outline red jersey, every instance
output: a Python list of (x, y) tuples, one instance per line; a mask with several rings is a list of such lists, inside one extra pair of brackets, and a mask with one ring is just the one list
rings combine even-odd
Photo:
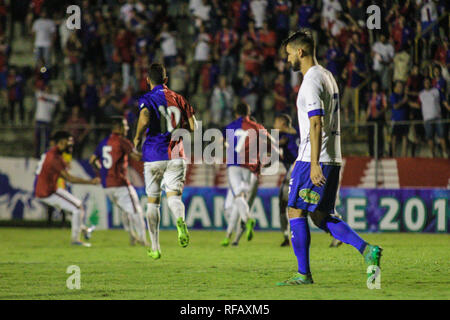
[(113, 132), (112, 134), (100, 142), (94, 153), (100, 161), (101, 165), (100, 174), (103, 188), (112, 187), (128, 186), (130, 183), (127, 176), (128, 160), (128, 156), (134, 148), (133, 144), (127, 139)]
[(36, 171), (35, 190), (35, 196), (39, 198), (45, 198), (56, 192), (57, 188), (57, 181), (60, 176), (61, 171), (65, 170), (67, 166), (63, 159), (62, 154), (56, 146), (55, 146), (42, 155)]
[[(260, 144), (259, 138), (267, 138), (268, 141), (266, 129), (261, 125), (249, 119), (249, 117), (242, 117), (230, 123), (225, 129), (224, 135), (228, 144), (227, 153), (227, 162), (228, 166), (241, 166), (247, 168), (254, 173), (259, 174), (261, 168), (259, 144)], [(254, 132), (250, 133), (251, 128)]]

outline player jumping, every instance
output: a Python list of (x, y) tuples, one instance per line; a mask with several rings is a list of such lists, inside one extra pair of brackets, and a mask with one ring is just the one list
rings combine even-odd
[(315, 55), (315, 44), (310, 32), (301, 30), (295, 33), (283, 42), (286, 49), (289, 62), (294, 71), (301, 71), (304, 77), (297, 98), (297, 108), (301, 140), (299, 150), (299, 154), (292, 173), (288, 204), (288, 212), (292, 236), (291, 241), (298, 263), (298, 273), (285, 281), (276, 284), (281, 285), (313, 284), (309, 261), (310, 233), (307, 218), (308, 212), (315, 225), (329, 233), (335, 238), (353, 246), (362, 254), (367, 264), (379, 267), (382, 249), (378, 246), (369, 244), (365, 241), (341, 219), (331, 216), (335, 211), (335, 201), (338, 188), (340, 167), (342, 162), (340, 141), (339, 100), (338, 87), (334, 78), (330, 72), (318, 64)]
[(235, 113), (236, 119), (225, 127), (224, 133), (227, 149), (227, 173), (229, 185), (233, 196), (233, 203), (229, 220), (226, 238), (220, 243), (224, 246), (228, 246), (230, 241), (232, 231), (238, 216), (245, 225), (247, 241), (250, 241), (254, 235), (255, 219), (250, 216), (250, 209), (249, 205), (250, 195), (250, 191), (256, 188), (261, 165), (258, 148), (259, 142), (261, 135), (266, 135), (268, 139), (266, 141), (270, 143), (271, 137), (263, 126), (255, 122), (250, 120), (250, 108), (248, 104), (244, 103), (239, 103), (236, 108)]
[(106, 196), (118, 207), (121, 212), (125, 229), (129, 231), (130, 235), (130, 244), (133, 245), (137, 242), (143, 245), (147, 245), (146, 234), (146, 229), (141, 206), (136, 191), (129, 181), (127, 176), (128, 164), (128, 156), (140, 162), (141, 156), (136, 150), (131, 142), (125, 138), (129, 129), (128, 123), (126, 119), (120, 116), (112, 118), (112, 131), (110, 135), (100, 142), (90, 160), (91, 165), (98, 169), (100, 173), (102, 185), (105, 191)]
[(60, 131), (55, 133), (53, 138), (55, 145), (42, 155), (36, 171), (35, 190), (34, 194), (40, 201), (52, 207), (72, 213), (71, 226), (72, 232), (71, 239), (73, 245), (80, 245), (90, 247), (90, 244), (80, 241), (81, 232), (83, 232), (86, 239), (90, 238), (90, 230), (83, 223), (85, 212), (81, 201), (66, 190), (57, 187), (57, 181), (60, 176), (70, 183), (79, 184), (91, 184), (93, 185), (101, 183), (99, 178), (85, 179), (73, 176), (67, 172), (67, 164), (63, 161), (62, 153), (66, 150), (71, 147), (69, 140), (71, 136), (68, 132)]
[(151, 90), (139, 99), (140, 114), (134, 143), (137, 149), (140, 145), (145, 130), (146, 136), (142, 149), (146, 190), (148, 201), (146, 213), (152, 245), (152, 249), (147, 253), (154, 259), (159, 259), (161, 255), (159, 240), (160, 206), (161, 188), (165, 189), (169, 208), (176, 219), (176, 225), (178, 233), (178, 241), (181, 247), (186, 247), (189, 243), (189, 235), (185, 221), (185, 206), (181, 199), (186, 173), (186, 167), (182, 138), (172, 142), (172, 135), (175, 129), (183, 127), (186, 123), (191, 131), (195, 130), (196, 123), (193, 107), (187, 102), (185, 98), (166, 87), (167, 80), (166, 71), (163, 65), (154, 62), (150, 67), (147, 81)]

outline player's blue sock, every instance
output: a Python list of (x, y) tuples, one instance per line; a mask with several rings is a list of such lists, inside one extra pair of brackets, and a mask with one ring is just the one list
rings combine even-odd
[(311, 240), (309, 227), (307, 218), (300, 217), (296, 218), (290, 219), (290, 225), (292, 233), (292, 239), (291, 239), (294, 252), (297, 258), (298, 264), (298, 272), (304, 275), (310, 273), (309, 254), (310, 242)]
[(345, 243), (353, 246), (362, 254), (367, 244), (350, 226), (340, 219), (336, 218), (337, 217), (327, 216), (322, 223), (321, 229), (327, 230), (331, 233), (333, 237)]

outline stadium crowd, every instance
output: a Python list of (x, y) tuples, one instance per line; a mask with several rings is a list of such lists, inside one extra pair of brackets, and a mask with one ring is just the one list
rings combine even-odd
[[(319, 62), (331, 71), (339, 84), (341, 96), (341, 118), (343, 123), (369, 122), (378, 124), (378, 156), (415, 156), (415, 147), (407, 149), (407, 143), (417, 147), (426, 140), (432, 155), (447, 157), (448, 124), (432, 122), (437, 119), (449, 119), (448, 89), (450, 52), (448, 43), (449, 19), (445, 1), (416, 0), (380, 1), (380, 30), (369, 30), (365, 24), (369, 16), (366, 11), (371, 1), (357, 0), (290, 1), (286, 0), (168, 0), (164, 1), (124, 0), (71, 1), (61, 0), (0, 0), (0, 124), (33, 123), (36, 129), (36, 157), (40, 154), (40, 143), (45, 143), (53, 126), (65, 124), (82, 147), (91, 126), (104, 123), (113, 115), (126, 115), (132, 127), (137, 118), (137, 97), (147, 90), (147, 68), (151, 62), (164, 62), (169, 72), (169, 87), (190, 99), (205, 127), (221, 127), (232, 120), (232, 106), (241, 100), (248, 102), (255, 118), (270, 127), (276, 114), (287, 113), (296, 118), (296, 95), (301, 82), (301, 74), (290, 71), (285, 52), (279, 46), (292, 29), (309, 28), (324, 51), (317, 52)], [(8, 62), (15, 51), (13, 40), (18, 38), (34, 42), (34, 65), (17, 67)], [(81, 9), (81, 29), (73, 31), (68, 29), (66, 7), (77, 3)], [(368, 128), (369, 154), (375, 154), (373, 127)], [(35, 104), (26, 107), (23, 100), (27, 94), (33, 95)], [(401, 124), (407, 120), (424, 120), (425, 124)], [(435, 134), (441, 153), (434, 152)], [(390, 141), (389, 148), (385, 148), (385, 141)]]

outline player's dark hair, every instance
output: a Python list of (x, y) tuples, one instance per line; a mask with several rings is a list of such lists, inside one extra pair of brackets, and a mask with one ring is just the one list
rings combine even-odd
[(65, 131), (58, 131), (54, 133), (51, 139), (52, 140), (57, 144), (60, 141), (66, 139), (70, 139), (68, 138), (72, 136), (71, 135), (69, 132)]
[(279, 118), (283, 120), (288, 127), (291, 127), (292, 125), (292, 120), (291, 116), (285, 113), (281, 113), (276, 116), (276, 118)]
[(241, 102), (236, 106), (235, 111), (236, 115), (241, 116), (249, 116), (250, 114), (250, 107), (247, 103), (243, 102)]
[(124, 118), (123, 116), (114, 116), (110, 117), (110, 122), (113, 128), (117, 127), (121, 127), (123, 126), (123, 122)]
[(304, 52), (308, 55), (314, 55), (315, 53), (315, 42), (309, 29), (304, 28), (295, 32), (282, 42), (282, 46), (285, 47), (289, 44), (289, 45), (294, 47), (295, 48), (301, 48), (306, 51)]
[(164, 79), (166, 78), (166, 72), (165, 68), (162, 64), (158, 63), (153, 63), (150, 65), (149, 72), (149, 77), (153, 85), (160, 85), (164, 83)]

